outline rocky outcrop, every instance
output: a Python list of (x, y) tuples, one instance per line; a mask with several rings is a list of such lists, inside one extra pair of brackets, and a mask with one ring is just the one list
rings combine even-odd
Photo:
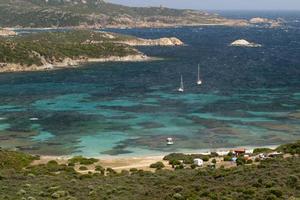
[(249, 20), (249, 22), (253, 24), (265, 23), (269, 23), (269, 19), (265, 18), (256, 17)]
[(17, 35), (17, 33), (11, 30), (7, 29), (0, 29), (0, 36), (13, 36)]
[(181, 46), (185, 44), (182, 41), (175, 37), (170, 37), (172, 38), (168, 38), (152, 39), (136, 39), (121, 41), (120, 43), (126, 44), (132, 46)]
[(267, 27), (273, 28), (281, 26), (284, 24), (284, 20), (280, 18), (276, 19), (272, 19), (264, 18), (256, 17), (251, 19), (248, 21), (252, 24), (256, 24), (254, 25), (261, 24), (267, 25)]
[(254, 43), (248, 42), (248, 41), (244, 39), (241, 39), (237, 40), (231, 43), (230, 46), (246, 47), (253, 47), (251, 48), (256, 47), (261, 47), (262, 45)]

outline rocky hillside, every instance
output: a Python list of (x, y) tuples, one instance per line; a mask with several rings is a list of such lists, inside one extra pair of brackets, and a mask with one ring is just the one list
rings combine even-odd
[(30, 71), (54, 69), (71, 66), (75, 66), (84, 62), (96, 62), (119, 61), (143, 61), (151, 59), (132, 46), (146, 45), (151, 46), (155, 45), (168, 46), (184, 45), (178, 38), (165, 38), (153, 40), (147, 40), (126, 35), (106, 32), (82, 30), (72, 30), (74, 31), (58, 32), (48, 32), (25, 35), (21, 35), (14, 37), (0, 37), (0, 72), (23, 71)]
[(249, 22), (242, 20), (234, 20), (226, 19), (217, 15), (204, 12), (189, 10), (180, 10), (161, 7), (151, 7), (145, 8), (129, 7), (105, 2), (102, 0), (0, 0), (0, 27), (91, 27), (95, 28), (106, 27), (157, 27), (174, 26), (189, 25), (212, 24), (237, 25), (247, 25)]

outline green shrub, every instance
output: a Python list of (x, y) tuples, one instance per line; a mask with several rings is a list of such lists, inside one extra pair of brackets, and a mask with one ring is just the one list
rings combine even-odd
[(184, 169), (184, 165), (182, 164), (175, 166), (175, 170), (179, 170)]
[(79, 170), (84, 171), (88, 170), (89, 169), (85, 166), (81, 166), (80, 165)]
[(241, 156), (242, 157), (238, 157), (236, 161), (236, 163), (239, 167), (239, 165), (244, 165), (246, 162), (245, 158)]
[(107, 168), (106, 170), (110, 175), (117, 174), (117, 172), (111, 168)]
[(253, 150), (253, 153), (256, 154), (265, 153), (269, 153), (273, 151), (272, 149), (268, 148), (257, 148)]
[(260, 162), (262, 160), (260, 158), (256, 157), (255, 160), (255, 162)]
[(95, 163), (99, 161), (98, 159), (92, 158), (85, 158), (81, 156), (76, 156), (68, 160), (69, 164), (72, 163), (74, 163), (72, 164), (78, 163), (82, 165), (90, 165)]
[(281, 190), (277, 189), (270, 189), (270, 193), (273, 194), (277, 197), (282, 197), (283, 193)]
[(210, 157), (218, 157), (220, 155), (216, 152), (211, 152)]
[(276, 150), (284, 153), (296, 154), (300, 154), (300, 140), (294, 143), (288, 144), (287, 144), (279, 146)]
[(180, 165), (182, 163), (178, 160), (170, 160), (169, 162), (170, 166), (171, 164), (173, 168), (177, 165)]
[(227, 156), (232, 157), (234, 156), (233, 152), (231, 150), (227, 155)]
[(52, 160), (48, 162), (47, 165), (58, 165), (58, 162), (54, 160)]
[(246, 161), (246, 164), (252, 164), (253, 162), (254, 161), (250, 159)]
[(299, 181), (297, 176), (294, 176), (290, 175), (289, 177), (288, 175), (287, 181), (287, 185), (293, 188), (295, 188), (298, 184)]
[(137, 172), (139, 170), (136, 168), (132, 168), (128, 171), (133, 172)]
[(165, 160), (171, 161), (178, 162), (182, 160), (184, 164), (193, 164), (193, 160), (197, 158), (201, 158), (200, 159), (208, 161), (210, 159), (211, 155), (195, 154), (190, 154), (176, 153), (172, 153), (168, 155), (163, 158)]
[(9, 151), (0, 149), (0, 169), (12, 169), (19, 170), (25, 167), (29, 166), (29, 165), (32, 161), (36, 159), (36, 157), (32, 156), (31, 155), (15, 151)]
[(98, 165), (96, 166), (95, 167), (95, 171), (102, 172), (100, 173), (104, 175), (105, 174), (105, 170), (102, 166)]
[(158, 170), (163, 168), (166, 166), (161, 162), (157, 162), (152, 164), (151, 163), (150, 168), (154, 168)]
[(196, 169), (197, 167), (197, 165), (196, 164), (192, 164), (191, 167), (191, 169)]
[(224, 156), (223, 160), (224, 158), (224, 161), (231, 161), (232, 159), (232, 157), (227, 155), (228, 156)]
[(209, 161), (209, 156), (204, 156), (203, 155), (202, 160), (205, 162)]

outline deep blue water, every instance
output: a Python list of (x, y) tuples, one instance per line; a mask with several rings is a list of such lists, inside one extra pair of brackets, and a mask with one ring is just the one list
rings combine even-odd
[[(274, 145), (300, 139), (300, 25), (297, 21), (300, 17), (294, 13), (284, 14), (288, 24), (284, 28), (272, 29), (264, 28), (204, 27), (160, 29), (146, 29), (108, 30), (133, 35), (145, 38), (178, 37), (188, 45), (180, 47), (144, 47), (139, 49), (147, 55), (165, 58), (161, 61), (132, 63), (100, 63), (88, 64), (76, 69), (67, 69), (56, 71), (0, 74), (0, 147), (15, 148), (32, 153), (56, 155), (73, 154), (81, 154), (89, 156), (110, 155), (131, 155), (158, 154), (162, 152), (184, 151), (249, 145), (253, 146)], [(260, 48), (241, 48), (228, 46), (232, 41), (242, 38), (264, 45)], [(196, 85), (198, 62), (201, 66), (201, 76), (204, 83), (200, 87)], [(179, 87), (181, 73), (183, 77), (186, 91), (180, 95), (175, 89)], [(164, 140), (169, 136), (175, 138), (175, 145), (167, 146)]]

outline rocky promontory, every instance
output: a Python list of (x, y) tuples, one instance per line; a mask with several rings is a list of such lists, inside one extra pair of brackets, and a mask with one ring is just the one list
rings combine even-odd
[(263, 45), (254, 43), (248, 41), (244, 39), (240, 39), (238, 40), (237, 40), (231, 43), (230, 46), (245, 47), (253, 47), (251, 48), (256, 47), (260, 47)]
[(0, 72), (34, 71), (52, 70), (70, 67), (76, 67), (83, 63), (92, 62), (131, 62), (156, 60), (157, 58), (149, 57), (138, 50), (133, 46), (154, 46), (158, 45), (163, 46), (172, 46), (183, 45), (183, 42), (176, 38), (164, 38), (152, 40), (139, 38), (131, 36), (119, 34), (100, 31), (80, 30), (70, 30), (72, 31), (60, 32), (53, 32), (37, 33), (26, 35), (21, 35), (14, 37), (6, 37), (2, 40), (0, 40), (0, 49), (6, 49), (5, 53), (0, 51)]
[(17, 33), (11, 30), (7, 29), (0, 29), (0, 36), (13, 36), (17, 35)]
[(253, 18), (249, 20), (250, 24), (254, 24), (255, 25), (259, 24), (263, 24), (270, 28), (273, 28), (278, 27), (283, 25), (284, 21), (284, 20), (280, 18), (276, 19), (271, 19), (258, 17), (254, 17), (256, 18)]
[(142, 39), (140, 38), (128, 40), (123, 41), (120, 43), (126, 44), (132, 46), (181, 46), (185, 44), (182, 41), (175, 37), (171, 37), (169, 38), (151, 39)]

